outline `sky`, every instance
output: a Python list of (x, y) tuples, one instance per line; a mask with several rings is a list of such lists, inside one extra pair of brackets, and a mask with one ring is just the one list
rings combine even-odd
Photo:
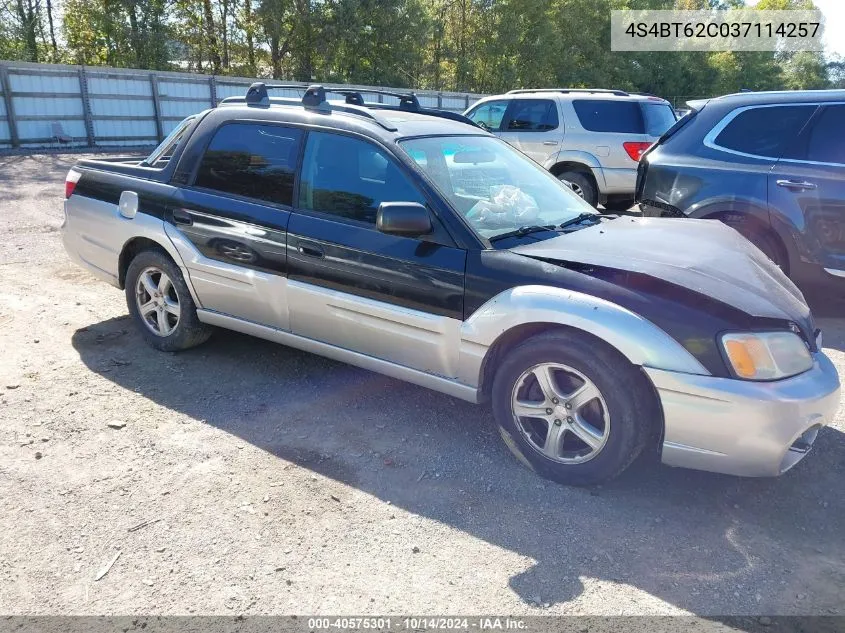
[(814, 0), (815, 5), (825, 15), (825, 36), (824, 40), (827, 51), (845, 57), (845, 40), (841, 35), (845, 29), (845, 0)]
[[(813, 0), (815, 5), (825, 15), (825, 33), (824, 40), (826, 52), (839, 55), (845, 57), (845, 39), (841, 35), (845, 30), (845, 0)], [(747, 0), (746, 4), (754, 6), (757, 2), (757, 0)]]

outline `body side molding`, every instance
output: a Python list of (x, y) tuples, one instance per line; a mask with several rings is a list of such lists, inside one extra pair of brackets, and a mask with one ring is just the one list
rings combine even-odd
[(475, 387), (461, 383), (453, 379), (435, 375), (312, 339), (277, 329), (209, 310), (198, 309), (197, 314), (200, 320), (208, 324), (222, 327), (285, 345), (379, 373), (474, 403), (478, 403), (478, 391)]

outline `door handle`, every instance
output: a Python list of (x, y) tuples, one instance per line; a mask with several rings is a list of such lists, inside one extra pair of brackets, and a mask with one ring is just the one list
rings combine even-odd
[(550, 146), (556, 146), (560, 143), (557, 141), (543, 141), (543, 145)]
[(776, 185), (786, 188), (790, 190), (813, 190), (817, 188), (817, 184), (805, 181), (799, 181), (783, 179), (776, 180)]
[(324, 257), (324, 252), (317, 245), (310, 243), (300, 242), (300, 243), (297, 249), (300, 254), (310, 257), (320, 258)]
[(192, 218), (187, 210), (181, 209), (174, 209), (172, 213), (173, 220), (175, 224), (184, 225), (189, 226), (193, 224)]

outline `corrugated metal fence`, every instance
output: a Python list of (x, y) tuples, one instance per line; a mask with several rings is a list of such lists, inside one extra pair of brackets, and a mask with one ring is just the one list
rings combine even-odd
[[(0, 61), (0, 148), (35, 147), (68, 147), (151, 146), (157, 144), (180, 121), (187, 116), (214, 106), (225, 97), (243, 95), (255, 79), (167, 72)], [(421, 105), (461, 112), (483, 95), (476, 94), (416, 91)], [(302, 91), (277, 91), (274, 96), (300, 96)], [(398, 103), (396, 99), (384, 96), (384, 103)], [(343, 86), (362, 89), (366, 86)], [(335, 87), (339, 84), (323, 84)]]

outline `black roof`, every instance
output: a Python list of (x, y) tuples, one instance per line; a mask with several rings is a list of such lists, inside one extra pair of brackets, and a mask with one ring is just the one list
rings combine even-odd
[(686, 103), (692, 107), (698, 109), (704, 104), (715, 105), (722, 105), (732, 108), (754, 105), (788, 103), (813, 103), (837, 101), (845, 101), (845, 90), (803, 90), (799, 91), (763, 91), (757, 92), (749, 91), (730, 94), (709, 99), (691, 100)]

